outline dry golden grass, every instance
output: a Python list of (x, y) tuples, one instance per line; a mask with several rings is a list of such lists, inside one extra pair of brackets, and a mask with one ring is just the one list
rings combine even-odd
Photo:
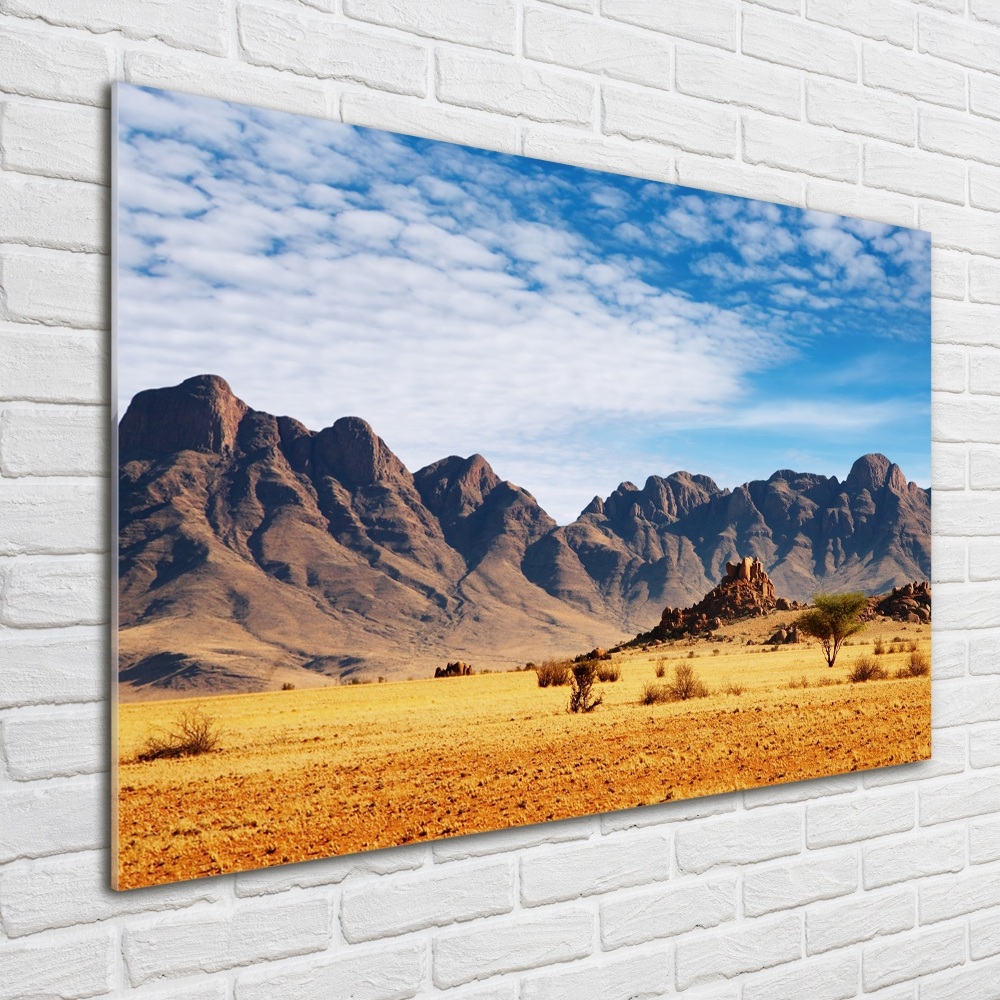
[[(892, 679), (850, 685), (846, 679), (857, 656), (872, 654), (874, 637), (899, 634), (929, 656), (930, 630), (889, 624), (872, 626), (845, 649), (831, 671), (816, 646), (750, 647), (729, 643), (677, 644), (617, 655), (622, 679), (594, 687), (605, 701), (593, 714), (567, 714), (567, 687), (539, 688), (534, 671), (121, 705), (119, 711), (118, 885), (126, 888), (333, 855), (911, 761), (930, 755), (930, 678), (892, 678), (909, 660), (909, 651), (877, 657)], [(224, 731), (219, 750), (201, 756), (143, 762), (135, 761), (150, 733), (166, 727), (186, 709), (208, 712)], [(677, 663), (690, 664), (711, 692), (707, 698), (643, 706), (640, 695), (664, 657), (668, 682)]]

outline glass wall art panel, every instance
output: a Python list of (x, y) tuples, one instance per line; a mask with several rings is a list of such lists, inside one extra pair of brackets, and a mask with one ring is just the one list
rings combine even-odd
[(115, 96), (115, 691), (114, 883), (122, 889), (415, 843), (913, 761), (930, 755), (930, 251), (926, 232), (163, 91), (119, 84)]

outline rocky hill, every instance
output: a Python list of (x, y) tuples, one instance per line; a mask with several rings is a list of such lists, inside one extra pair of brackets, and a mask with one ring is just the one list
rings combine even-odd
[(573, 524), (559, 528), (526, 490), (500, 479), (481, 456), (449, 457), (411, 474), (364, 420), (346, 416), (320, 432), (248, 407), (218, 376), (202, 375), (173, 387), (147, 390), (135, 396), (119, 427), (119, 656), (123, 698), (246, 690), (322, 681), (326, 676), (428, 676), (436, 666), (461, 658), (482, 669), (610, 643), (656, 623), (664, 604), (687, 605), (710, 589), (728, 560), (747, 553), (760, 560), (782, 594), (804, 600), (817, 588), (880, 591), (929, 575), (929, 492), (907, 483), (899, 469), (877, 454), (859, 459), (846, 480), (783, 471), (730, 492), (706, 477), (684, 473), (650, 478), (642, 490), (626, 482), (606, 500), (596, 498)]

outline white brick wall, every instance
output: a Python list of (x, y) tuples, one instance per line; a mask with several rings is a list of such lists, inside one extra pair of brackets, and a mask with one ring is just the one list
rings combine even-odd
[[(0, 0), (0, 999), (108, 997), (142, 1000), (564, 1000), (675, 996), (696, 1000), (843, 1000), (871, 993), (880, 1000), (977, 1000), (997, 996), (1000, 971), (1000, 6), (992, 0), (363, 0)], [(931, 229), (934, 243), (934, 430), (935, 544), (934, 759), (884, 771), (117, 895), (108, 891), (108, 549), (108, 84), (116, 78), (205, 94)]]

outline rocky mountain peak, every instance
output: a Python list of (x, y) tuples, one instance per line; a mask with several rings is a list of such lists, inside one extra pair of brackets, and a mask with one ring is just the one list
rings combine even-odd
[(319, 431), (314, 440), (313, 455), (318, 473), (331, 475), (350, 489), (382, 482), (410, 478), (407, 470), (365, 420), (354, 416), (339, 418), (332, 426)]
[(231, 452), (235, 446), (239, 424), (250, 408), (233, 394), (227, 382), (218, 375), (205, 374), (188, 378), (176, 386), (146, 390), (136, 394), (121, 421), (119, 431), (119, 447), (122, 454), (139, 452), (154, 455), (168, 455), (185, 450), (222, 454)]
[(873, 493), (887, 486), (897, 492), (905, 490), (907, 483), (905, 477), (899, 467), (881, 453), (865, 454), (854, 463), (844, 485), (848, 493), (858, 493), (865, 489)]

